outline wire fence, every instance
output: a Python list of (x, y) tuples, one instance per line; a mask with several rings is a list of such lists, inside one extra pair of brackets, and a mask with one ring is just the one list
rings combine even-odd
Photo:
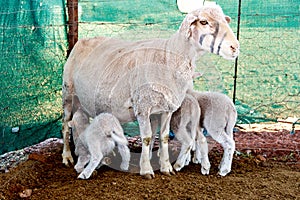
[[(67, 6), (64, 1), (54, 0), (50, 2), (45, 0), (27, 1), (3, 1), (0, 10), (0, 42), (1, 46), (0, 61), (1, 68), (0, 77), (0, 126), (2, 131), (0, 143), (0, 153), (13, 150), (36, 143), (50, 137), (61, 137), (61, 94), (62, 72), (67, 53)], [(234, 83), (236, 79), (235, 100), (239, 116), (238, 123), (250, 123), (272, 121), (289, 117), (300, 118), (300, 77), (299, 50), (300, 46), (299, 15), (299, 0), (250, 1), (228, 0), (216, 0), (217, 4), (221, 5), (225, 13), (232, 18), (231, 26), (236, 34), (240, 16), (239, 38), (241, 46), (241, 52), (237, 64), (237, 72), (235, 76), (235, 62), (225, 60), (215, 55), (204, 55), (197, 63), (197, 70), (204, 75), (195, 81), (195, 89), (201, 91), (219, 91), (234, 97)], [(175, 0), (155, 0), (150, 2), (145, 0), (119, 0), (115, 1), (99, 0), (79, 0), (78, 14), (79, 26), (78, 30), (79, 38), (90, 37), (101, 35), (130, 40), (136, 40), (159, 37), (166, 38), (176, 32), (185, 15), (178, 10)]]

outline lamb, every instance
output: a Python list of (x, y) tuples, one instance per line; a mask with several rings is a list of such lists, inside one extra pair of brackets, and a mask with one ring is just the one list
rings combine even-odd
[[(185, 149), (184, 143), (194, 138), (196, 142), (195, 152), (193, 160), (194, 163), (201, 163), (201, 174), (209, 174), (210, 164), (208, 156), (208, 148), (207, 141), (202, 132), (204, 127), (206, 129), (211, 137), (222, 145), (224, 152), (222, 160), (219, 167), (219, 174), (223, 176), (227, 175), (231, 170), (232, 161), (235, 148), (235, 143), (233, 139), (233, 129), (235, 125), (237, 117), (237, 112), (233, 103), (229, 97), (224, 94), (216, 92), (205, 92), (189, 91), (189, 94), (197, 101), (184, 101), (180, 108), (181, 113), (179, 118), (176, 111), (172, 117), (173, 124), (176, 124), (180, 127), (175, 130), (175, 135), (179, 141), (183, 144), (181, 151)], [(180, 159), (180, 153), (174, 167), (178, 172), (183, 166), (184, 158)], [(186, 130), (186, 122), (192, 122), (191, 125), (197, 125), (197, 133), (195, 138), (195, 127), (192, 128), (188, 135), (187, 132), (181, 130)], [(187, 115), (192, 111), (198, 109), (199, 106), (201, 110), (201, 115), (197, 116), (193, 115)], [(186, 164), (190, 161), (190, 157), (186, 156)], [(183, 125), (182, 121), (186, 121)], [(200, 123), (196, 124), (195, 121)]]
[[(112, 114), (106, 113), (102, 113), (95, 117), (90, 125), (88, 117), (81, 108), (78, 108), (73, 117), (72, 121), (69, 121), (69, 125), (72, 129), (75, 147), (75, 153), (78, 157), (78, 161), (74, 168), (80, 175), (77, 177), (80, 179), (88, 179), (99, 164), (106, 164), (109, 162), (109, 158), (105, 156), (112, 152), (115, 147), (116, 142), (120, 153), (122, 158), (122, 162), (120, 168), (123, 170), (128, 170), (130, 157), (130, 151), (128, 147), (127, 148), (128, 142), (124, 135), (123, 130), (119, 122)], [(88, 164), (84, 169), (84, 167), (88, 162)]]
[[(185, 165), (188, 165), (191, 159), (191, 150), (195, 151), (196, 145), (195, 147), (196, 134), (200, 134), (197, 137), (198, 141), (201, 141), (201, 148), (197, 149), (205, 159), (201, 159), (202, 166), (202, 170), (209, 170), (210, 166), (208, 159), (208, 148), (205, 136), (201, 132), (199, 124), (200, 120), (201, 110), (198, 103), (197, 99), (188, 92), (185, 97), (181, 105), (172, 115), (170, 126), (170, 128), (175, 134), (175, 136), (180, 143), (182, 144), (180, 152), (176, 161), (173, 166), (176, 171), (180, 171)], [(152, 138), (151, 145), (151, 152), (154, 144), (155, 137), (155, 133)], [(154, 122), (153, 129), (156, 130), (159, 124)]]
[(194, 73), (195, 58), (206, 51), (222, 56), (226, 59), (235, 59), (239, 53), (239, 43), (229, 26), (230, 18), (224, 14), (220, 6), (205, 6), (200, 9), (186, 15), (178, 31), (167, 39), (152, 39), (133, 42), (104, 37), (99, 37), (79, 40), (74, 47), (64, 67), (62, 92), (63, 104), (63, 131), (64, 147), (62, 156), (64, 164), (73, 163), (69, 145), (69, 132), (67, 124), (72, 118), (72, 96), (77, 95), (83, 107), (87, 112), (89, 116), (94, 117), (103, 112), (110, 112), (122, 123), (138, 120), (142, 142), (142, 151), (140, 161), (140, 174), (150, 179), (155, 176), (150, 162), (149, 153), (152, 134), (150, 118), (156, 115), (160, 115), (161, 130), (160, 135), (161, 140), (160, 157), (160, 171), (168, 175), (173, 174), (173, 169), (169, 160), (168, 147), (168, 138), (171, 114), (179, 108), (186, 94), (187, 90), (193, 87), (192, 77)]
[[(232, 161), (235, 148), (235, 142), (233, 138), (233, 130), (236, 123), (237, 117), (237, 112), (235, 107), (232, 101), (229, 97), (224, 94), (216, 92), (198, 92), (194, 91), (192, 94), (197, 100), (201, 109), (200, 126), (202, 129), (205, 128), (211, 137), (215, 140), (222, 145), (224, 151), (223, 156), (221, 162), (219, 166), (219, 175), (224, 176), (228, 174), (231, 170)], [(209, 170), (208, 166), (210, 166), (207, 154), (202, 152), (207, 152), (207, 142), (203, 140), (202, 134), (198, 133), (196, 137), (196, 150), (194, 158), (195, 158), (194, 163), (200, 162), (202, 166), (201, 170), (202, 174), (208, 174)]]

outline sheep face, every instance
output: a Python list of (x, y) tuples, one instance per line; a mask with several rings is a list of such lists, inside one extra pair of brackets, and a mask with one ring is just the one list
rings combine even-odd
[(80, 109), (78, 109), (74, 114), (74, 115), (71, 122), (70, 120), (68, 123), (68, 125), (71, 129), (72, 127), (72, 131), (74, 142), (75, 144), (80, 134), (85, 130), (89, 123), (89, 119), (87, 115)]
[(231, 60), (235, 59), (239, 53), (239, 43), (234, 34), (232, 30), (229, 26), (230, 18), (224, 14), (220, 6), (205, 6), (200, 9), (194, 11), (188, 14), (183, 22), (181, 26), (180, 31), (184, 31), (187, 38), (193, 40), (199, 48), (204, 50), (221, 56), (226, 59)]

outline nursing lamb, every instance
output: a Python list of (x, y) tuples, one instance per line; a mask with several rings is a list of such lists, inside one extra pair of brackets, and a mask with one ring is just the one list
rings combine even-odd
[[(80, 107), (75, 113), (73, 117), (72, 121), (69, 121), (69, 125), (72, 129), (75, 146), (75, 153), (78, 157), (77, 163), (75, 166), (75, 170), (80, 174), (77, 178), (84, 179), (88, 179), (100, 163), (107, 164), (107, 155), (112, 152), (117, 142), (119, 152), (122, 158), (122, 162), (120, 168), (123, 170), (128, 170), (130, 158), (130, 151), (127, 146), (128, 142), (124, 135), (123, 130), (119, 122), (112, 114), (106, 113), (102, 113), (95, 117), (90, 125), (88, 117)], [(88, 162), (88, 164), (84, 169), (84, 167)]]
[(122, 123), (138, 120), (142, 142), (142, 151), (140, 161), (140, 174), (153, 179), (154, 174), (149, 157), (150, 143), (152, 135), (150, 116), (155, 115), (161, 115), (161, 128), (160, 137), (162, 141), (160, 151), (160, 171), (165, 174), (173, 174), (173, 169), (169, 161), (168, 146), (168, 138), (171, 116), (180, 106), (188, 89), (193, 87), (192, 77), (194, 73), (195, 59), (205, 51), (220, 55), (226, 59), (235, 59), (239, 53), (239, 43), (229, 25), (230, 18), (224, 14), (220, 6), (206, 6), (187, 14), (178, 31), (168, 39), (152, 39), (133, 42), (104, 37), (99, 37), (79, 40), (74, 47), (65, 65), (63, 75), (63, 107), (64, 111), (63, 122), (63, 131), (64, 147), (62, 156), (64, 164), (73, 163), (69, 145), (69, 132), (67, 124), (72, 118), (72, 95), (77, 95), (82, 106), (89, 116), (94, 117), (103, 112), (110, 112)]
[[(224, 176), (230, 172), (232, 163), (233, 156), (235, 149), (235, 143), (233, 137), (233, 131), (236, 121), (237, 117), (237, 113), (234, 105), (232, 101), (229, 97), (224, 94), (216, 92), (205, 92), (189, 91), (189, 95), (190, 94), (198, 101), (196, 106), (192, 101), (188, 104), (182, 104), (180, 109), (187, 113), (191, 110), (197, 109), (198, 106), (200, 106), (201, 112), (198, 129), (197, 127), (195, 152), (193, 162), (197, 163), (201, 163), (202, 168), (201, 169), (202, 174), (209, 174), (210, 165), (208, 157), (208, 150), (207, 141), (203, 134), (203, 129), (205, 128), (211, 137), (219, 143), (221, 144), (224, 150), (223, 157), (220, 164), (219, 169), (219, 175)], [(180, 141), (189, 140), (194, 137), (193, 132), (190, 132), (190, 137), (183, 132), (178, 131), (175, 134), (177, 138), (181, 138)], [(184, 115), (185, 121), (199, 121), (193, 116), (189, 116), (189, 119), (186, 119), (186, 115)], [(178, 166), (174, 166), (175, 169), (180, 170), (184, 165), (180, 165)], [(184, 135), (184, 139), (182, 138)]]

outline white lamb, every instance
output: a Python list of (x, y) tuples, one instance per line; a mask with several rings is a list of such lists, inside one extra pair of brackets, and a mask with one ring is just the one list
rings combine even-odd
[[(84, 179), (88, 179), (99, 164), (102, 162), (102, 164), (106, 164), (107, 155), (112, 152), (115, 147), (115, 143), (117, 143), (118, 149), (122, 158), (122, 162), (120, 168), (123, 170), (128, 170), (130, 158), (130, 151), (128, 147), (128, 141), (124, 135), (123, 130), (118, 120), (112, 114), (106, 113), (102, 113), (95, 117), (90, 125), (88, 117), (80, 107), (73, 116), (72, 120), (68, 124), (72, 129), (74, 139), (75, 147), (75, 153), (78, 157), (78, 161), (74, 168), (80, 174), (77, 178)], [(88, 164), (84, 169), (84, 167), (88, 162)]]
[(192, 91), (191, 93), (197, 100), (201, 110), (200, 124), (201, 131), (198, 131), (196, 138), (196, 150), (193, 162), (197, 163), (200, 162), (202, 166), (201, 170), (202, 174), (209, 174), (210, 162), (209, 164), (208, 155), (207, 142), (205, 138), (203, 138), (203, 133), (202, 131), (204, 127), (211, 137), (219, 143), (221, 144), (224, 150), (223, 156), (221, 162), (219, 166), (219, 174), (223, 176), (227, 175), (231, 170), (232, 161), (235, 148), (235, 142), (233, 138), (233, 131), (237, 118), (237, 114), (236, 109), (232, 101), (229, 97), (224, 94), (216, 92), (202, 92)]

